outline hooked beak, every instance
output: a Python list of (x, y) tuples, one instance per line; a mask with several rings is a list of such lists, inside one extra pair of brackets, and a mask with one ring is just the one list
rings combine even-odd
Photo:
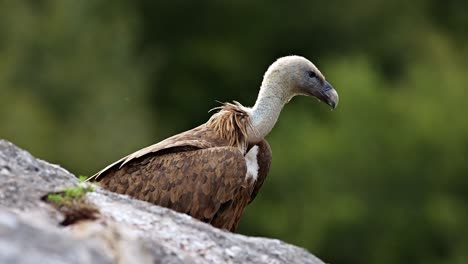
[(338, 94), (331, 84), (326, 81), (325, 82), (322, 87), (314, 92), (313, 94), (316, 98), (332, 107), (334, 109), (338, 106), (339, 98)]

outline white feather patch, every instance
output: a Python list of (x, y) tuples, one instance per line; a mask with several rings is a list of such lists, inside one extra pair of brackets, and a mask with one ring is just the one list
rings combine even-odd
[(257, 159), (258, 151), (258, 145), (254, 145), (248, 152), (245, 156), (245, 159), (247, 167), (246, 179), (252, 178), (255, 182), (257, 180), (259, 167)]

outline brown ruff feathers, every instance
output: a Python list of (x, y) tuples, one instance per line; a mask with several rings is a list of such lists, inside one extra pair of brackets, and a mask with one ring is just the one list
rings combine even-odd
[(234, 104), (230, 103), (225, 103), (221, 106), (211, 109), (215, 110), (219, 109), (219, 111), (212, 116), (207, 122), (207, 126), (213, 128), (220, 137), (228, 141), (230, 146), (238, 147), (243, 154), (247, 150), (248, 142), (248, 129), (252, 130), (251, 118), (240, 103), (234, 101)]

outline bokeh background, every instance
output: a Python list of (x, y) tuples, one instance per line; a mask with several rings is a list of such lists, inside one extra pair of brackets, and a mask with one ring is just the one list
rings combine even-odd
[(239, 101), (248, 106), (254, 103), (264, 71), (277, 57), (293, 54), (303, 55), (313, 61), (340, 93), (340, 106), (334, 111), (310, 98), (295, 98), (284, 110), (277, 125), (268, 137), (274, 156), (270, 176), (256, 200), (246, 211), (239, 233), (278, 238), (306, 248), (329, 263), (353, 264), (388, 263), (468, 263), (468, 53), (468, 1), (405, 0), (307, 1), (240, 1), (48, 0), (18, 1), (0, 1), (0, 138), (6, 138), (43, 159), (60, 164), (78, 175), (90, 175), (111, 162), (135, 150), (205, 122), (211, 115), (206, 111), (218, 105), (215, 101)]

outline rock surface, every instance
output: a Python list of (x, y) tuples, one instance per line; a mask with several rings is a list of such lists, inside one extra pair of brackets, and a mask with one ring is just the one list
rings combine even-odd
[(80, 184), (75, 176), (60, 167), (35, 158), (25, 151), (4, 140), (0, 140), (0, 263), (225, 263), (299, 263), (322, 264), (324, 263), (304, 249), (273, 239), (250, 237), (219, 230), (186, 215), (167, 209), (98, 188), (86, 194), (86, 202), (99, 210), (99, 217), (95, 220), (83, 220), (67, 226), (59, 225), (64, 217), (58, 210), (41, 199), (51, 192), (56, 192)]

